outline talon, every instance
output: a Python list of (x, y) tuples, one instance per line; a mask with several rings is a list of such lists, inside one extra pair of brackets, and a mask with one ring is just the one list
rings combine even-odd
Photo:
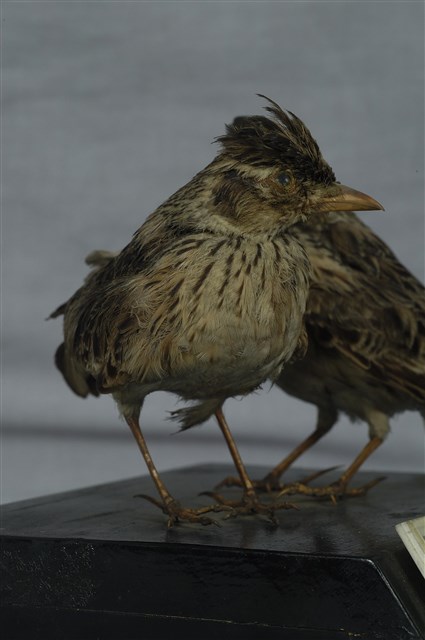
[(167, 502), (163, 502), (146, 494), (137, 494), (135, 497), (143, 498), (158, 508), (164, 513), (168, 515), (167, 528), (172, 528), (175, 524), (185, 520), (189, 522), (197, 523), (205, 526), (213, 524), (219, 527), (221, 526), (219, 522), (214, 519), (204, 515), (205, 513), (222, 511), (226, 509), (220, 505), (214, 504), (194, 509), (182, 507), (178, 501), (174, 500)]
[(221, 528), (221, 524), (216, 520), (208, 517), (203, 516), (201, 517), (200, 517), (199, 521), (201, 525), (206, 526), (212, 524), (220, 528)]
[[(279, 482), (274, 478), (269, 478), (267, 475), (264, 479), (260, 480), (252, 480), (252, 484), (255, 490), (260, 492), (269, 493), (281, 490), (281, 486)], [(242, 487), (243, 485), (240, 479), (232, 476), (228, 476), (214, 486), (214, 489), (219, 489), (223, 487), (227, 488), (236, 487)]]
[(301, 494), (305, 494), (309, 495), (310, 487), (301, 483), (293, 483), (291, 484), (284, 485), (280, 492), (279, 491), (278, 497), (289, 495), (293, 495), (298, 493)]
[(239, 478), (232, 476), (228, 476), (214, 486), (214, 489), (219, 489), (223, 487), (239, 487), (243, 486)]
[(199, 496), (204, 496), (211, 497), (215, 499), (215, 496), (218, 495), (219, 495), (212, 491), (203, 491), (196, 494)]
[(284, 502), (273, 502), (269, 504), (260, 502), (256, 495), (246, 494), (239, 500), (230, 500), (225, 498), (219, 493), (212, 491), (205, 491), (200, 495), (205, 495), (214, 499), (218, 504), (217, 506), (219, 510), (226, 510), (229, 512), (225, 515), (224, 519), (232, 518), (241, 515), (248, 515), (255, 514), (264, 515), (275, 524), (279, 524), (275, 514), (276, 509), (294, 509), (299, 510), (298, 506), (292, 503)]
[(340, 468), (340, 464), (335, 466), (331, 467), (311, 473), (311, 474), (305, 477), (300, 480), (300, 484), (307, 485), (314, 480), (318, 478), (339, 468)]
[(279, 494), (279, 496), (286, 495), (291, 495), (298, 494), (320, 498), (321, 497), (329, 497), (335, 505), (337, 502), (337, 498), (348, 497), (356, 497), (363, 496), (373, 487), (386, 478), (384, 477), (379, 477), (359, 487), (351, 488), (347, 488), (347, 482), (339, 480), (329, 485), (321, 487), (312, 487), (302, 482), (293, 483), (285, 486)]
[(227, 520), (231, 518), (236, 518), (238, 514), (236, 510), (232, 508), (230, 508), (228, 512), (224, 517), (224, 520)]

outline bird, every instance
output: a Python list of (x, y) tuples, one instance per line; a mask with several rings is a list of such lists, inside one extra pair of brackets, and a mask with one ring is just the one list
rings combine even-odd
[[(297, 493), (314, 496), (329, 496), (332, 500), (342, 496), (362, 496), (383, 478), (377, 478), (359, 487), (350, 488), (349, 484), (358, 470), (388, 436), (391, 416), (404, 411), (419, 411), (425, 421), (425, 287), (406, 268), (382, 239), (354, 213), (333, 212), (325, 217), (321, 214), (304, 223), (295, 224), (291, 231), (305, 247), (312, 269), (305, 318), (308, 346), (304, 357), (287, 365), (276, 379), (275, 384), (288, 394), (317, 406), (317, 418), (314, 431), (294, 449), (260, 481), (254, 481), (256, 488), (268, 491), (280, 491), (283, 496)], [(305, 452), (329, 432), (336, 423), (341, 412), (352, 420), (367, 422), (369, 433), (368, 442), (336, 481), (324, 486), (311, 486), (310, 481), (321, 474), (313, 474), (308, 481), (285, 484), (279, 481), (286, 470)], [(228, 477), (224, 484), (238, 484)]]
[(322, 216), (303, 225), (297, 225), (294, 232), (306, 250), (312, 266), (311, 285), (305, 317), (309, 345), (305, 356), (280, 373), (275, 383), (286, 393), (316, 405), (318, 412), (315, 430), (271, 475), (274, 482), (292, 462), (330, 430), (337, 421), (340, 411), (354, 421), (361, 420), (368, 424), (369, 440), (335, 483), (322, 487), (295, 487), (299, 492), (321, 496), (362, 495), (377, 483), (373, 481), (363, 486), (350, 489), (349, 484), (358, 470), (389, 435), (391, 416), (406, 411), (419, 411), (425, 421), (425, 287), (397, 258), (392, 250), (354, 213), (345, 215), (335, 212), (327, 220)]
[(275, 379), (288, 361), (305, 347), (303, 320), (309, 287), (310, 265), (305, 249), (291, 232), (293, 225), (323, 212), (383, 209), (372, 197), (339, 183), (308, 129), (296, 115), (281, 108), (277, 103), (260, 94), (266, 101), (267, 116), (238, 116), (216, 140), (220, 149), (213, 161), (151, 213), (119, 253), (97, 252), (88, 257), (94, 267), (76, 293), (49, 316), (63, 316), (64, 339), (55, 353), (55, 363), (72, 390), (79, 396), (111, 394), (134, 436), (160, 498), (144, 496), (168, 515), (168, 527), (183, 521), (210, 524), (215, 520), (204, 514), (226, 508), (224, 501), (196, 509), (184, 507), (169, 491), (154, 464), (140, 426), (140, 416), (145, 396), (159, 390), (171, 392), (190, 404), (172, 413), (183, 431), (215, 416), (227, 443), (243, 488), (243, 497), (232, 506), (232, 513), (273, 515), (276, 508), (290, 508), (290, 503), (262, 504), (247, 473), (221, 408), (228, 397), (249, 395), (268, 379)]

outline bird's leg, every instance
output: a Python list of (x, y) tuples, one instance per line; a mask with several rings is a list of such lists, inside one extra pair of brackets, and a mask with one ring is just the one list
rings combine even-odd
[(199, 523), (203, 525), (213, 524), (217, 524), (214, 520), (204, 515), (206, 513), (220, 510), (217, 505), (213, 505), (197, 509), (191, 509), (182, 507), (177, 500), (175, 500), (168, 490), (161, 478), (152, 459), (142, 432), (137, 418), (131, 416), (125, 418), (131, 430), (148, 468), (150, 474), (160, 496), (161, 500), (157, 500), (144, 494), (139, 495), (161, 509), (164, 513), (168, 515), (168, 526), (171, 527), (180, 520)]
[[(280, 491), (283, 487), (280, 483), (280, 478), (287, 469), (305, 452), (309, 449), (325, 435), (334, 425), (338, 415), (336, 410), (331, 406), (326, 408), (319, 408), (316, 429), (304, 440), (296, 447), (277, 465), (261, 480), (253, 480), (254, 489), (267, 492)], [(224, 486), (241, 486), (240, 479), (230, 476), (219, 483), (216, 488)], [(319, 474), (325, 473), (327, 469)]]
[(231, 433), (221, 407), (215, 411), (216, 418), (227, 444), (240, 478), (240, 483), (243, 488), (243, 497), (241, 501), (233, 501), (224, 499), (221, 495), (214, 492), (205, 492), (205, 494), (211, 496), (221, 504), (232, 507), (233, 511), (232, 515), (256, 513), (262, 513), (268, 516), (275, 523), (274, 511), (278, 509), (295, 508), (292, 504), (284, 502), (279, 503), (265, 504), (260, 502), (257, 495), (252, 481), (251, 481)]
[(313, 433), (304, 440), (297, 446), (275, 467), (265, 476), (261, 482), (262, 484), (262, 488), (267, 491), (274, 491), (282, 489), (279, 480), (279, 479), (298, 458), (309, 449), (325, 435), (326, 431), (323, 431), (316, 429)]
[(280, 495), (287, 495), (300, 494), (314, 496), (328, 496), (334, 499), (341, 495), (352, 497), (365, 495), (368, 490), (383, 480), (384, 477), (377, 478), (359, 487), (351, 489), (347, 488), (348, 484), (358, 470), (375, 450), (382, 444), (383, 439), (376, 436), (373, 436), (337, 481), (327, 486), (319, 487), (311, 487), (302, 482), (294, 483), (283, 488)]
[(370, 456), (382, 443), (384, 439), (374, 436), (369, 441), (356, 457), (346, 470), (334, 484), (343, 494), (355, 496), (358, 495), (364, 495), (367, 491), (369, 489), (384, 479), (383, 477), (377, 478), (364, 485), (363, 486), (351, 489), (346, 489), (349, 483), (358, 470)]

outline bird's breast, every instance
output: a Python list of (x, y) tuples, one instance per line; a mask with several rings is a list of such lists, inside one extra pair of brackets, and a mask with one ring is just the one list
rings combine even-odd
[(211, 384), (224, 376), (228, 382), (241, 385), (256, 386), (267, 378), (278, 374), (283, 363), (289, 359), (297, 344), (305, 307), (308, 283), (308, 263), (302, 250), (296, 242), (281, 239), (258, 242), (234, 239), (228, 241), (218, 240), (195, 251), (187, 252), (183, 261), (178, 261), (170, 275), (170, 280), (164, 302), (151, 317), (151, 327), (158, 323), (157, 345), (166, 369), (172, 377), (184, 375), (185, 370), (197, 371), (199, 376)]

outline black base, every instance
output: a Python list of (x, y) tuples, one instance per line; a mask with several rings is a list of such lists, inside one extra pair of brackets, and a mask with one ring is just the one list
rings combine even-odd
[[(139, 492), (156, 495), (149, 477), (139, 478), (3, 506), (2, 521), (2, 634), (6, 639), (60, 640), (190, 638), (311, 640), (352, 638), (394, 640), (424, 638), (425, 616), (421, 597), (424, 581), (394, 529), (396, 523), (422, 515), (424, 492), (423, 477), (409, 474), (390, 474), (385, 482), (372, 489), (366, 497), (346, 499), (334, 506), (331, 502), (302, 498), (291, 498), (301, 509), (277, 512), (279, 527), (256, 515), (225, 520), (223, 514), (216, 515), (222, 527), (183, 524), (167, 529), (163, 512), (136, 496)], [(162, 474), (173, 494), (186, 506), (200, 506), (209, 502), (207, 497), (195, 497), (199, 491), (211, 489), (222, 478), (233, 471), (231, 467), (210, 464)], [(292, 470), (285, 480), (297, 480), (307, 472)], [(359, 473), (355, 480), (363, 484), (374, 476), (369, 473)], [(252, 477), (263, 477), (265, 468), (250, 469)], [(230, 498), (239, 492), (223, 490)]]

